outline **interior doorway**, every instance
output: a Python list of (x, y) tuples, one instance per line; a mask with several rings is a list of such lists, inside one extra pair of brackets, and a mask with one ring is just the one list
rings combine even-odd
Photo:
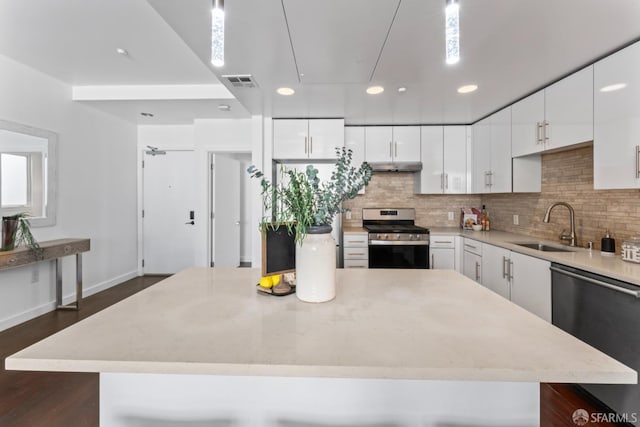
[(251, 219), (249, 206), (252, 204), (250, 200), (249, 175), (246, 170), (251, 163), (251, 153), (222, 153), (212, 152), (210, 156), (211, 171), (210, 192), (210, 227), (211, 232), (210, 241), (211, 266), (220, 267), (228, 267), (251, 266), (251, 240), (250, 229)]

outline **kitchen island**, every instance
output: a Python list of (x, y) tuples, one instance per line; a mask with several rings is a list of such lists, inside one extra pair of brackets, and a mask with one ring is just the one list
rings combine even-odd
[(637, 373), (456, 272), (435, 270), (337, 270), (337, 299), (320, 305), (300, 302), (294, 296), (276, 297), (256, 293), (260, 270), (192, 268), (169, 278), (6, 359), (6, 369), (101, 373), (101, 424), (112, 426), (139, 425), (142, 419), (152, 423), (206, 420), (211, 425), (399, 426), (454, 425), (536, 425), (538, 418), (538, 382), (598, 383), (637, 383)]

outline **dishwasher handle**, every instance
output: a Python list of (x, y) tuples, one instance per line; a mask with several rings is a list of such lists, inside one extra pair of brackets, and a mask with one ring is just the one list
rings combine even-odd
[(550, 270), (572, 277), (600, 286), (622, 293), (632, 296), (636, 298), (640, 298), (640, 291), (636, 291), (628, 289), (609, 283), (589, 277), (571, 272), (551, 265)]

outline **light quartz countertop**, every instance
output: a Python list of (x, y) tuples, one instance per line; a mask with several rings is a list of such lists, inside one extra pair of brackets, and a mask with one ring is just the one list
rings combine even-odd
[(367, 233), (369, 232), (365, 229), (361, 227), (345, 227), (343, 228), (343, 232), (344, 234), (361, 233)]
[[(452, 227), (435, 227), (430, 229), (431, 235), (457, 235), (505, 248), (510, 250), (556, 263), (584, 270), (640, 286), (640, 264), (623, 261), (619, 253), (614, 256), (601, 254), (599, 250), (590, 250), (578, 247), (569, 247), (560, 243), (541, 239), (534, 237), (499, 231), (479, 232)], [(542, 243), (566, 249), (572, 252), (545, 252), (520, 246), (514, 243), (524, 243), (531, 242)]]
[(7, 358), (6, 369), (52, 371), (317, 377), (593, 383), (636, 383), (636, 372), (458, 273), (444, 270), (337, 270), (337, 298), (330, 302), (315, 304), (301, 302), (293, 295), (278, 297), (258, 294), (255, 287), (261, 273), (257, 269), (191, 268), (175, 275)]

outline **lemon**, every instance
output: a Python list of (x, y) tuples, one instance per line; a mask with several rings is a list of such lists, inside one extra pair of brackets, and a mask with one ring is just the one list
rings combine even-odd
[(271, 278), (273, 286), (275, 286), (279, 284), (281, 280), (281, 275), (272, 275)]
[(272, 288), (273, 284), (272, 278), (271, 276), (268, 276), (260, 278), (260, 283), (259, 283), (261, 287), (269, 289)]

